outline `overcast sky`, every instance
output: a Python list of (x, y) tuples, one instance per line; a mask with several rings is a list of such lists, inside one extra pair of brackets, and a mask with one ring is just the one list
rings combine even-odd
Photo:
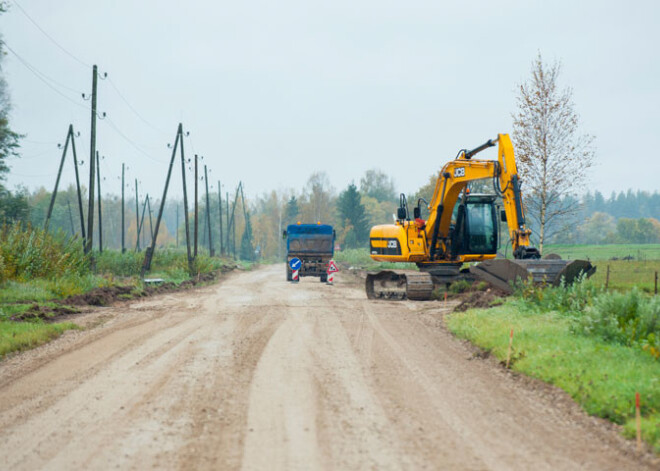
[[(81, 135), (76, 142), (84, 173), (88, 171), (90, 122), (89, 103), (80, 96), (91, 91), (91, 63), (109, 78), (99, 82), (99, 112), (107, 112), (107, 119), (98, 122), (98, 148), (103, 157), (104, 192), (120, 193), (121, 162), (128, 164), (127, 179), (139, 178), (147, 192), (161, 196), (176, 127), (180, 121), (191, 136), (186, 140), (186, 153), (204, 155), (214, 183), (220, 179), (230, 192), (241, 179), (249, 196), (275, 189), (302, 187), (312, 172), (325, 170), (337, 191), (360, 179), (365, 170), (376, 167), (393, 176), (399, 191), (415, 191), (461, 148), (472, 148), (501, 132), (511, 132), (517, 84), (528, 78), (533, 57), (540, 51), (546, 61), (562, 61), (561, 84), (572, 87), (582, 132), (595, 135), (597, 164), (588, 187), (607, 193), (629, 189), (660, 190), (660, 157), (657, 150), (660, 131), (660, 1), (476, 1), (470, 2), (357, 0), (325, 2), (280, 0), (271, 2), (136, 0), (21, 0), (0, 17), (0, 30), (7, 45), (34, 69), (48, 78), (40, 78), (9, 51), (3, 66), (13, 100), (12, 127), (25, 135), (21, 159), (12, 159), (8, 185), (53, 186), (61, 153), (56, 143), (63, 143), (70, 122)], [(66, 162), (63, 185), (74, 182), (72, 162)], [(180, 167), (176, 167), (174, 191), (180, 193)]]

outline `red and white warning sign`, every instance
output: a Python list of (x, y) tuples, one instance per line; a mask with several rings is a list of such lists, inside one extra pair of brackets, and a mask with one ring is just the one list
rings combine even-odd
[(327, 273), (335, 273), (339, 271), (339, 270), (334, 260), (331, 260), (328, 265)]

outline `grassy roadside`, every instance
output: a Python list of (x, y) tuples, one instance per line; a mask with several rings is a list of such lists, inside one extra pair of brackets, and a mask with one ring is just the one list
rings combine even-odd
[[(68, 298), (87, 295), (106, 290), (106, 295), (111, 296), (112, 291), (122, 287), (123, 291), (117, 298), (126, 299), (144, 296), (150, 292), (146, 285), (138, 276), (141, 266), (144, 254), (127, 253), (123, 254), (116, 251), (107, 251), (96, 256), (96, 273), (67, 271), (61, 276), (49, 277), (45, 276), (6, 280), (0, 284), (0, 359), (9, 353), (33, 348), (52, 340), (67, 330), (79, 328), (72, 322), (56, 323), (57, 315), (79, 312), (80, 309), (66, 304)], [(184, 252), (163, 250), (155, 256), (152, 272), (147, 277), (164, 279), (164, 288), (175, 289), (183, 284), (189, 284), (191, 279), (188, 273), (186, 256)], [(253, 264), (210, 257), (201, 253), (195, 263), (196, 272), (202, 276), (216, 271), (227, 271), (237, 265), (244, 269), (250, 269)]]
[(71, 322), (48, 324), (44, 323), (0, 321), (0, 359), (8, 353), (30, 349), (48, 342), (57, 337), (67, 330), (76, 329), (79, 327)]
[(606, 342), (600, 338), (577, 335), (571, 331), (571, 319), (554, 312), (539, 313), (523, 308), (519, 300), (509, 300), (503, 305), (487, 310), (473, 310), (452, 313), (447, 322), (449, 329), (458, 337), (463, 338), (488, 351), (501, 361), (506, 359), (510, 329), (514, 329), (513, 369), (562, 388), (589, 413), (623, 425), (624, 435), (631, 438), (635, 436), (635, 418), (634, 399), (636, 390), (640, 393), (642, 406), (642, 437), (660, 454), (660, 362), (641, 350)]

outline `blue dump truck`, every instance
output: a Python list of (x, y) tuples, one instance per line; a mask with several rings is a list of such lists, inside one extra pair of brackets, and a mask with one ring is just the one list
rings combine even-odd
[(289, 263), (293, 258), (299, 258), (302, 263), (299, 272), (299, 276), (311, 276), (320, 277), (321, 282), (327, 282), (327, 270), (329, 261), (333, 258), (335, 237), (335, 232), (332, 226), (323, 224), (299, 224), (288, 225), (286, 230), (282, 233), (287, 242), (287, 258), (286, 271), (287, 281), (292, 281), (292, 270)]

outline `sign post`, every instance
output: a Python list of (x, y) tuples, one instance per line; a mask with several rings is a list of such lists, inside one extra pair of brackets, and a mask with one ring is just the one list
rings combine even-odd
[(295, 257), (289, 261), (289, 265), (292, 271), (292, 277), (291, 281), (294, 282), (299, 282), (299, 271), (301, 267), (302, 263), (302, 262), (299, 258)]
[(339, 270), (334, 260), (330, 260), (327, 270), (327, 284), (332, 285), (334, 280), (334, 273), (338, 272)]

